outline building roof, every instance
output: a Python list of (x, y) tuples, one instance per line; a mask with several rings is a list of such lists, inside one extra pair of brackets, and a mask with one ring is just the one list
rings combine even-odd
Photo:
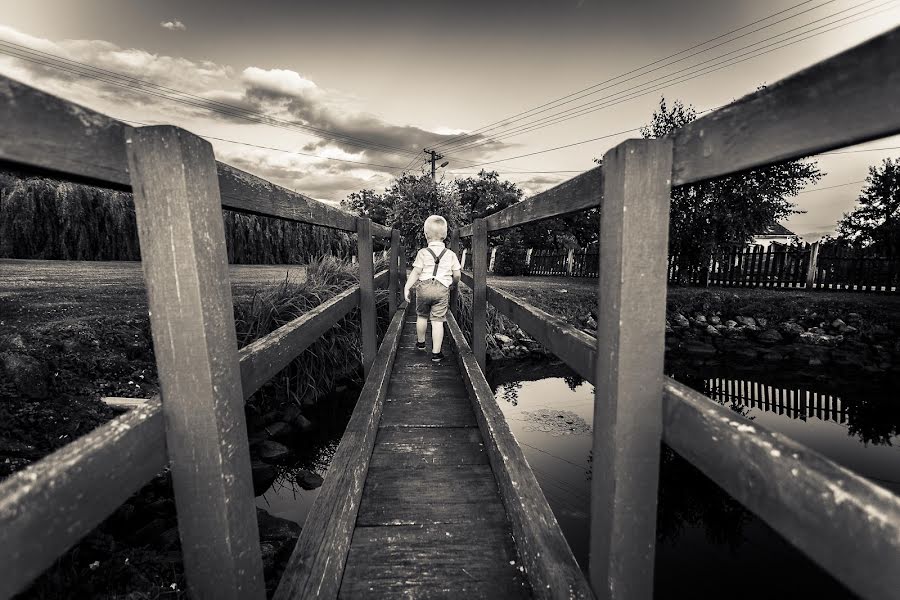
[(753, 237), (789, 236), (794, 236), (794, 233), (779, 223), (775, 222), (772, 222), (764, 228), (762, 232), (755, 233)]

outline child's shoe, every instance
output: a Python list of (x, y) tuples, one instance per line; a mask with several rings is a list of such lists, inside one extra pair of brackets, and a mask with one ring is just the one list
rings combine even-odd
[(444, 358), (444, 356), (442, 352), (437, 352), (439, 353), (433, 353), (431, 354), (431, 358), (432, 362), (436, 363), (440, 363)]
[(417, 340), (416, 345), (416, 349), (422, 351), (424, 351), (426, 348), (426, 343), (424, 342), (418, 342)]

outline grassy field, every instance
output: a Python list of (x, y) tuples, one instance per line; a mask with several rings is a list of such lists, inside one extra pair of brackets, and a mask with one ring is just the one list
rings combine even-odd
[[(21, 333), (29, 328), (125, 314), (146, 309), (146, 296), (140, 262), (103, 262), (0, 259), (0, 335)], [(288, 273), (292, 280), (302, 281), (306, 268), (296, 265), (232, 265), (230, 271), (233, 298), (237, 299), (251, 295), (262, 286), (283, 280)]]

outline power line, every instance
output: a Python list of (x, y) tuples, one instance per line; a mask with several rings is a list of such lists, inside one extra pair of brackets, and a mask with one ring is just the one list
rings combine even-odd
[(864, 180), (859, 180), (857, 181), (853, 181), (840, 184), (833, 185), (825, 187), (801, 191), (797, 193), (799, 194), (810, 193), (823, 191), (831, 189), (853, 185), (867, 182)]
[[(808, 0), (772, 14), (730, 31), (655, 61), (600, 82), (525, 111), (486, 125), (466, 134), (465, 133), (435, 145), (441, 147), (472, 136), (480, 132), (486, 131), (494, 125), (505, 123), (513, 119), (532, 113), (537, 110), (557, 103), (620, 78), (637, 72), (654, 65), (658, 64), (722, 38), (789, 11), (809, 3), (814, 0)], [(825, 3), (792, 16), (789, 19), (829, 3)], [(734, 38), (727, 43), (740, 38)], [(687, 59), (685, 57), (676, 62)], [(774, 23), (766, 27), (778, 24)]]
[(629, 129), (593, 138), (551, 148), (525, 154), (510, 157), (506, 157), (492, 161), (488, 161), (471, 165), (470, 168), (493, 164), (504, 161), (516, 159), (535, 155), (584, 144), (625, 134), (639, 131), (641, 127), (637, 127)]
[[(470, 143), (451, 149), (455, 152), (460, 152), (543, 128), (617, 105), (681, 83), (725, 69), (746, 61), (812, 38), (883, 12), (889, 8), (868, 15), (860, 16), (867, 12), (896, 3), (891, 0), (797, 34), (710, 65), (708, 63), (719, 60), (727, 56), (780, 37), (818, 22), (859, 7), (875, 0), (869, 0), (855, 6), (748, 45), (676, 71), (594, 100), (520, 125), (486, 141)], [(815, 34), (813, 32), (831, 26), (835, 26)], [(789, 43), (785, 43), (802, 36), (807, 36)], [(616, 97), (631, 93), (630, 97)], [(647, 90), (646, 86), (658, 86)], [(843, 21), (849, 21), (839, 25)]]
[[(470, 166), (470, 168), (520, 158), (534, 155), (582, 144), (629, 132), (638, 131), (641, 127), (638, 127), (615, 134), (611, 134), (583, 141), (539, 151), (511, 157), (506, 157), (492, 161), (481, 162)], [(869, 18), (891, 9), (886, 9), (870, 14), (844, 24), (835, 26), (830, 29), (809, 36), (801, 40), (799, 40), (785, 44), (777, 48), (772, 49), (724, 66), (720, 67), (715, 70), (720, 70), (763, 55), (806, 40), (840, 28), (846, 26), (863, 19)], [(705, 75), (707, 75), (716, 71), (709, 71), (707, 72), (692, 76), (676, 83), (681, 83)], [(662, 87), (638, 94), (641, 95), (646, 95), (658, 91)], [(885, 4), (892, 4), (897, 0), (891, 0)], [(450, 158), (456, 158), (452, 155), (449, 155)], [(633, 98), (628, 98), (624, 100), (632, 99)], [(534, 129), (540, 128), (539, 126)], [(637, 95), (633, 97), (638, 97)]]
[[(575, 173), (583, 173), (585, 170), (552, 170), (548, 171), (514, 171), (510, 174), (552, 174)], [(476, 175), (481, 173), (482, 171), (474, 172), (448, 171), (452, 174), (457, 175)]]
[[(298, 129), (315, 136), (373, 150), (396, 154), (413, 155), (418, 153), (398, 147), (367, 140), (293, 121), (288, 121), (230, 104), (209, 99), (190, 93), (126, 75), (3, 40), (0, 40), (0, 53), (66, 72), (157, 97), (226, 115), (286, 129)], [(176, 94), (184, 97), (174, 97), (169, 94)]]
[(900, 146), (896, 147), (888, 147), (865, 149), (847, 150), (827, 152), (818, 154), (817, 156), (842, 154), (859, 153), (879, 151), (896, 150), (900, 150)]

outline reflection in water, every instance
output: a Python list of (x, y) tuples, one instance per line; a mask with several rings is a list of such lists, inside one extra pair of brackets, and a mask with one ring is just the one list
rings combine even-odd
[[(826, 598), (849, 598), (849, 592), (797, 551), (698, 470), (666, 446), (662, 447), (659, 486), (656, 583), (656, 598), (703, 597), (755, 598), (796, 596)], [(900, 411), (891, 382), (817, 380), (796, 374), (737, 370), (723, 366), (669, 365), (670, 374), (735, 411), (770, 429), (778, 431), (900, 494)], [(498, 402), (537, 477), (578, 561), (585, 566), (588, 553), (591, 433), (586, 431), (578, 435), (554, 436), (533, 425), (531, 414), (575, 413), (589, 424), (593, 423), (593, 387), (559, 364), (540, 363), (525, 365), (518, 362), (505, 369), (502, 364), (492, 370), (491, 378)]]
[(275, 516), (293, 521), (302, 526), (311, 507), (321, 488), (310, 490), (303, 489), (297, 482), (297, 477), (301, 469), (307, 469), (324, 477), (330, 462), (343, 434), (359, 393), (359, 387), (351, 385), (341, 391), (332, 393), (322, 398), (314, 408), (309, 410), (308, 415), (316, 425), (313, 432), (298, 436), (297, 444), (289, 444), (291, 452), (289, 460), (278, 466), (280, 472), (273, 484), (266, 492), (255, 499), (256, 506), (265, 510)]

